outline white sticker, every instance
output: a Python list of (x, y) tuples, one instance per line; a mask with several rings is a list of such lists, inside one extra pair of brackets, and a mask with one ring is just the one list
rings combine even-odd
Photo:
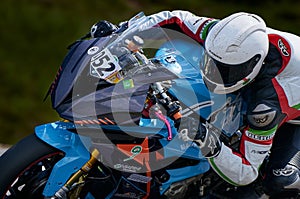
[(121, 70), (121, 66), (119, 65), (117, 57), (111, 54), (111, 52), (106, 48), (100, 52), (96, 54), (91, 58), (90, 69), (90, 75), (98, 78), (105, 79), (109, 78), (111, 76)]
[(88, 55), (93, 55), (99, 51), (99, 47), (95, 46), (94, 46), (90, 48), (87, 52)]

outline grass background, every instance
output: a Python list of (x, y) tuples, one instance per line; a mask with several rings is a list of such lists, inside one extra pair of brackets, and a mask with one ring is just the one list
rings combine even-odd
[(85, 34), (94, 23), (101, 19), (105, 19), (114, 23), (118, 23), (126, 20), (142, 10), (148, 15), (163, 10), (173, 10), (178, 9), (189, 10), (197, 15), (217, 18), (221, 18), (238, 11), (246, 11), (261, 15), (269, 26), (277, 29), (300, 34), (300, 2), (289, 0), (259, 0), (246, 1), (240, 0), (160, 0), (80, 0), (75, 1), (67, 0), (1, 0), (0, 13), (0, 143), (12, 144), (23, 137), (33, 132), (35, 126), (60, 119), (51, 107), (50, 99), (43, 102), (44, 97), (64, 56), (67, 52), (66, 47), (75, 40)]

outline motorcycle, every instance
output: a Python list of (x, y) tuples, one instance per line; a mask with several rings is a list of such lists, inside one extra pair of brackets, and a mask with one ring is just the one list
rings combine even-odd
[(72, 45), (59, 70), (50, 90), (53, 107), (64, 120), (37, 126), (34, 133), (21, 140), (0, 157), (0, 198), (6, 199), (15, 198), (83, 198), (88, 199), (105, 198), (231, 198), (230, 194), (237, 189), (220, 178), (212, 169), (197, 144), (191, 139), (185, 140), (185, 136), (202, 122), (209, 123), (222, 140), (233, 147), (237, 147), (240, 136), (238, 129), (242, 126), (243, 105), (239, 95), (218, 95), (210, 93), (205, 86), (200, 73), (199, 66), (205, 58), (203, 47), (194, 41), (178, 32), (153, 26), (149, 18), (140, 13), (128, 21), (128, 27), (124, 31), (104, 37), (80, 40)]

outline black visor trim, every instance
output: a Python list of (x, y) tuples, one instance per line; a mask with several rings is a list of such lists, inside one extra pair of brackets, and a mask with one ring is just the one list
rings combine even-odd
[(207, 79), (208, 79), (212, 82), (219, 84), (223, 84), (226, 88), (235, 84), (239, 81), (243, 79), (253, 72), (253, 70), (261, 58), (261, 54), (257, 54), (246, 62), (239, 64), (232, 65), (223, 63), (216, 60), (215, 60), (208, 55), (206, 55), (205, 62), (202, 66), (203, 68), (202, 70)]

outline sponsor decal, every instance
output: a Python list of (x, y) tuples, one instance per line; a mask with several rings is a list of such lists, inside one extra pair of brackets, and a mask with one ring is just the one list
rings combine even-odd
[(253, 116), (253, 121), (254, 119), (255, 123), (262, 124), (260, 123), (265, 123), (268, 119), (268, 115), (265, 115), (262, 117)]
[(142, 168), (137, 166), (124, 164), (116, 164), (112, 167), (114, 167), (114, 169), (123, 170), (121, 171), (131, 172), (135, 173), (140, 171)]
[(188, 30), (192, 31), (195, 35), (198, 29), (201, 24), (201, 23), (204, 19), (204, 18), (192, 16), (187, 16), (188, 19), (185, 20), (186, 26), (190, 29)]
[(251, 150), (251, 153), (262, 155), (266, 154), (267, 153), (269, 152), (267, 151), (261, 151), (255, 150)]
[(278, 46), (282, 53), (284, 57), (285, 55), (286, 57), (290, 55), (286, 46), (283, 42), (282, 39), (279, 39), (278, 42)]
[(276, 111), (272, 111), (267, 113), (263, 113), (252, 115), (248, 115), (248, 119), (250, 123), (258, 127), (263, 127), (271, 124), (275, 118), (276, 114)]
[[(126, 89), (134, 88), (134, 83), (132, 79), (128, 79), (121, 81), (123, 82), (123, 86), (125, 90)], [(121, 76), (117, 77), (120, 79), (123, 77)]]
[(128, 198), (137, 199), (142, 198), (135, 193), (131, 192), (127, 192), (125, 193), (116, 193), (113, 195), (119, 198)]
[(88, 55), (93, 55), (99, 51), (99, 47), (95, 46), (94, 46), (90, 48), (87, 52)]
[(195, 25), (203, 18), (200, 18), (196, 20), (193, 24), (194, 25)]
[(252, 133), (248, 131), (246, 131), (246, 136), (252, 139), (262, 141), (266, 141), (270, 140), (274, 137), (274, 133), (270, 135), (265, 135), (267, 136), (263, 135), (257, 135)]
[(222, 60), (222, 57), (218, 55), (209, 49), (209, 52), (216, 57), (221, 60)]
[(138, 174), (132, 174), (126, 179), (133, 181), (146, 184), (147, 183), (151, 181), (153, 179), (150, 177), (145, 176)]
[(291, 167), (286, 168), (288, 167), (281, 169), (275, 169), (273, 170), (273, 174), (276, 176), (291, 176), (294, 172), (293, 168)]
[(131, 160), (135, 158), (135, 157), (141, 153), (142, 149), (142, 147), (140, 146), (134, 146), (131, 150), (132, 155), (130, 157), (123, 160), (125, 162), (129, 160)]

